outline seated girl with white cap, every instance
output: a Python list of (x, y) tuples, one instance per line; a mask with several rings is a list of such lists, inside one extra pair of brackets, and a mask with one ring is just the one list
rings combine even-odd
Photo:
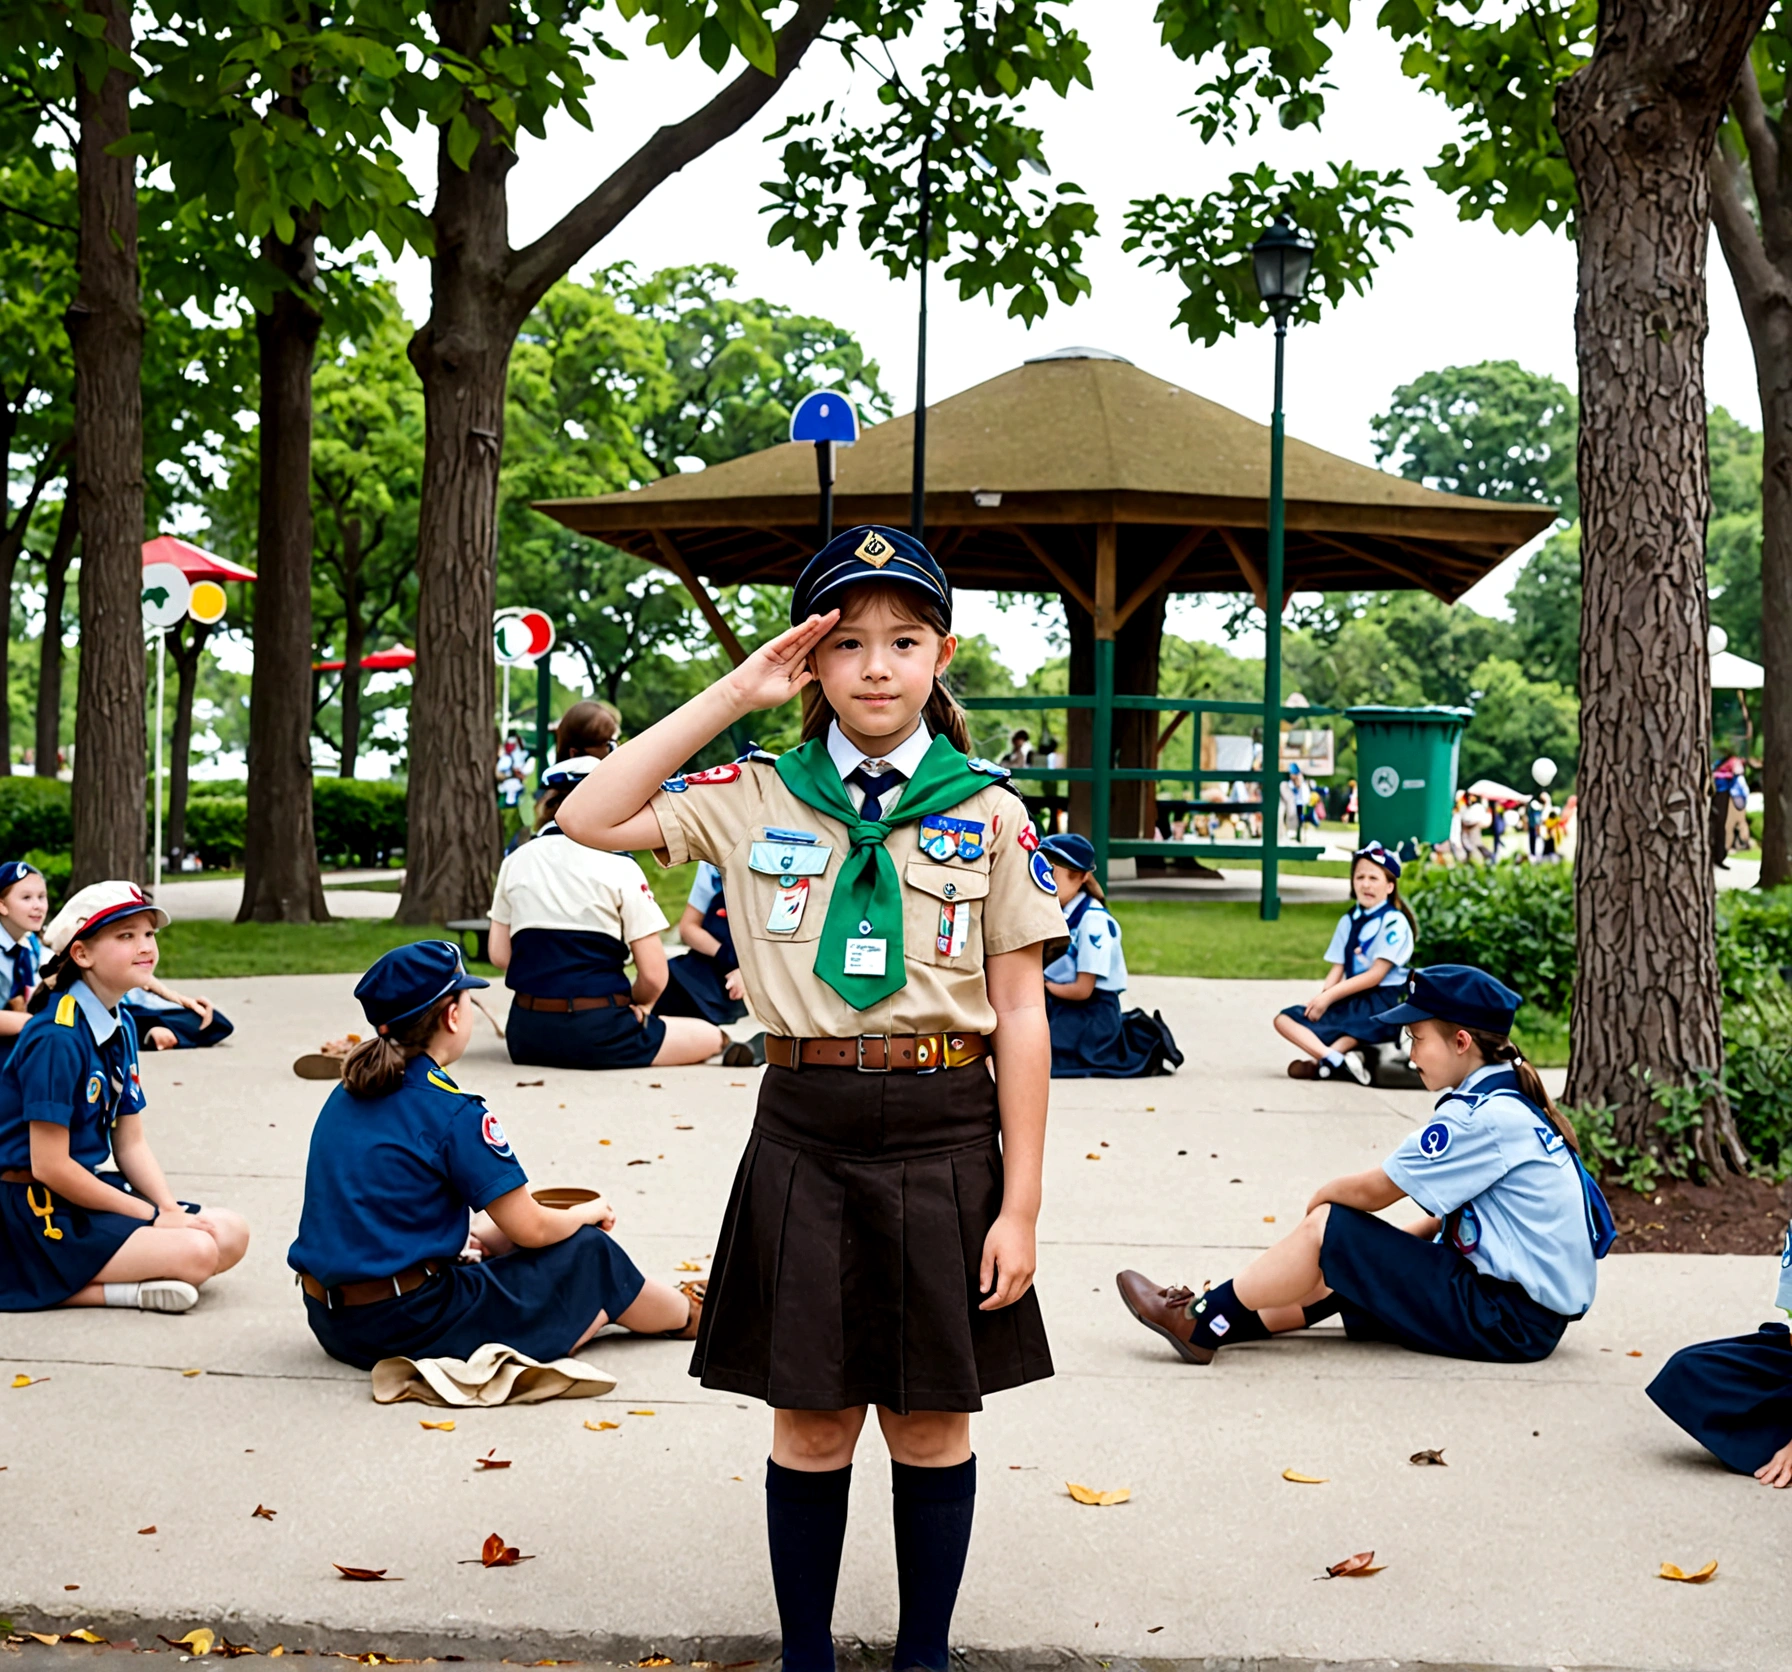
[[(158, 958), (156, 933), (170, 918), (129, 881), (107, 881), (77, 891), (49, 926), (45, 939), (52, 955), (32, 996), (33, 1013), (0, 1070), (0, 1311), (31, 1311), (66, 1305), (127, 1307), (182, 1313), (197, 1303), (199, 1287), (243, 1258), (250, 1234), (242, 1217), (225, 1209), (206, 1210), (175, 1198), (143, 1130), (144, 1095), (135, 1028), (121, 1002), (128, 991), (152, 977)], [(98, 1171), (110, 1157), (119, 1171)]]

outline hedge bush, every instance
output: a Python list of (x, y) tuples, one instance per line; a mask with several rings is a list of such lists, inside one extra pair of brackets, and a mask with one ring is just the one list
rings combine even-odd
[(313, 809), (319, 862), (326, 868), (383, 867), (404, 851), (406, 834), (406, 787), (395, 783), (322, 778), (313, 782)]
[(51, 853), (69, 851), (72, 846), (71, 785), (58, 780), (31, 776), (14, 775), (0, 778), (0, 859), (19, 857), (35, 849)]
[(244, 851), (248, 800), (243, 796), (208, 795), (189, 802), (186, 813), (186, 846), (207, 869), (228, 869), (240, 864)]
[(1418, 920), (1416, 964), (1458, 963), (1478, 965), (1544, 1010), (1561, 1013), (1568, 1006), (1575, 966), (1573, 882), (1568, 865), (1497, 864), (1412, 868), (1401, 878), (1402, 890)]

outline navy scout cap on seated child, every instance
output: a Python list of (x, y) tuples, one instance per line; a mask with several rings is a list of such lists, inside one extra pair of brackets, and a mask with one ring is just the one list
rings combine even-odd
[(0, 893), (31, 875), (42, 874), (37, 867), (24, 860), (16, 860), (0, 863)]
[(1398, 857), (1378, 841), (1373, 841), (1355, 850), (1352, 861), (1367, 859), (1383, 868), (1396, 880), (1401, 875), (1402, 865)]
[(466, 972), (460, 946), (443, 940), (426, 940), (401, 946), (382, 956), (367, 972), (353, 992), (370, 1024), (382, 1035), (397, 1024), (418, 1015), (444, 997), (463, 990), (489, 987), (489, 982)]
[(1463, 965), (1437, 965), (1414, 971), (1405, 1002), (1380, 1014), (1379, 1022), (1402, 1027), (1422, 1020), (1437, 1019), (1473, 1030), (1502, 1035), (1508, 1035), (1522, 996), (1479, 968)]
[(167, 911), (152, 904), (137, 885), (122, 879), (91, 884), (72, 895), (44, 931), (44, 941), (54, 955), (63, 953), (73, 941), (94, 934), (111, 922), (140, 913), (153, 914), (158, 929), (167, 926), (171, 920)]
[(865, 525), (845, 531), (826, 544), (804, 567), (793, 589), (791, 611), (793, 625), (836, 607), (835, 593), (847, 585), (873, 578), (909, 584), (929, 595), (942, 606), (950, 623), (952, 608), (951, 587), (938, 563), (922, 544), (909, 535), (886, 527)]
[(1062, 865), (1068, 869), (1087, 872), (1095, 868), (1095, 851), (1091, 842), (1084, 836), (1074, 833), (1063, 833), (1050, 836), (1040, 842), (1037, 851), (1046, 856), (1048, 860)]

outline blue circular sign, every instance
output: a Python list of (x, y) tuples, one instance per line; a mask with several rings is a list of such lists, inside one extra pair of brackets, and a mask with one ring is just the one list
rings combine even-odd
[(1450, 1128), (1441, 1122), (1433, 1122), (1420, 1133), (1419, 1146), (1422, 1154), (1431, 1159), (1441, 1158), (1447, 1151), (1451, 1140)]

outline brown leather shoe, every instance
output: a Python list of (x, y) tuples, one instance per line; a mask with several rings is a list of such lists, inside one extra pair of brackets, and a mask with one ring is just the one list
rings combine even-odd
[(702, 1280), (684, 1282), (678, 1286), (679, 1292), (685, 1295), (689, 1304), (689, 1313), (686, 1324), (678, 1329), (662, 1332), (665, 1338), (679, 1340), (694, 1340), (697, 1334), (707, 1290), (707, 1282)]
[(1121, 1298), (1135, 1319), (1167, 1340), (1187, 1363), (1203, 1365), (1210, 1363), (1215, 1356), (1213, 1350), (1193, 1344), (1194, 1322), (1188, 1315), (1187, 1308), (1197, 1297), (1193, 1291), (1182, 1287), (1161, 1288), (1136, 1270), (1126, 1270), (1117, 1274), (1116, 1282)]
[(1291, 1079), (1312, 1080), (1318, 1078), (1317, 1065), (1311, 1058), (1303, 1057), (1288, 1063), (1287, 1074)]

